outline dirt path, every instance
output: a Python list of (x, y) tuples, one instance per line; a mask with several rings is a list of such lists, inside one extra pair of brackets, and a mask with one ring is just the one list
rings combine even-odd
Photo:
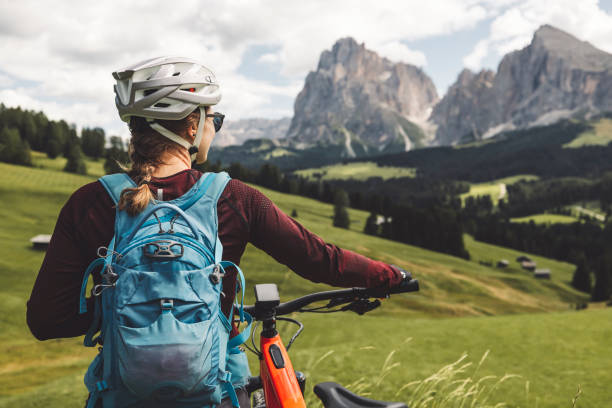
[(505, 198), (507, 193), (507, 188), (505, 183), (502, 183), (498, 186), (500, 186), (499, 200), (501, 200)]
[(574, 209), (578, 212), (584, 214), (597, 220), (601, 222), (605, 222), (605, 216), (601, 214), (595, 212), (584, 208), (580, 206), (574, 206)]

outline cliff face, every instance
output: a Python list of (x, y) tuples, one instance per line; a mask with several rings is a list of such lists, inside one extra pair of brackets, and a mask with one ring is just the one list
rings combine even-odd
[(438, 98), (433, 82), (421, 69), (411, 65), (392, 62), (358, 44), (351, 38), (344, 38), (335, 43), (331, 51), (324, 51), (321, 55), (317, 70), (308, 74), (304, 87), (296, 99), (294, 113), (287, 136), (290, 143), (298, 147), (319, 144), (344, 144), (346, 157), (382, 151), (402, 151), (427, 144), (426, 135), (418, 125), (425, 122)]
[(586, 116), (595, 113), (612, 110), (612, 55), (551, 26), (543, 26), (535, 33), (531, 44), (524, 49), (507, 54), (499, 65), (497, 73), (482, 71), (478, 75), (464, 70), (454, 85), (434, 109), (430, 120), (437, 125), (436, 144), (456, 144), (466, 137), (485, 138), (505, 130), (518, 129), (553, 123), (561, 119), (577, 115)]

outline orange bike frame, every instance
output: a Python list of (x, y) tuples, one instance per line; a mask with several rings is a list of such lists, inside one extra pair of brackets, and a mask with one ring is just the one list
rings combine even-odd
[(260, 370), (266, 403), (266, 408), (306, 408), (305, 402), (292, 365), (284, 345), (279, 335), (277, 333), (274, 337), (268, 338), (260, 335), (261, 354), (260, 363)]

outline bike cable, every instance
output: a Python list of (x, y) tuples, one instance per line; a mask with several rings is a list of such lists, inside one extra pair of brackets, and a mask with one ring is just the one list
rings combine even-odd
[(297, 331), (292, 337), (286, 347), (287, 352), (288, 351), (293, 343), (296, 339), (302, 332), (304, 328), (304, 325), (300, 322), (294, 319), (283, 317), (277, 317), (276, 319), (278, 320), (287, 321), (298, 325), (299, 327)]

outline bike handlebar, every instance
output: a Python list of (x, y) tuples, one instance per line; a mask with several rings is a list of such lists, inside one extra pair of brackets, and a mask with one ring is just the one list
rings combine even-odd
[[(412, 292), (419, 290), (418, 280), (414, 279), (408, 279), (403, 281), (398, 285), (388, 289), (378, 288), (353, 288), (320, 292), (311, 294), (283, 303), (278, 304), (274, 309), (277, 316), (289, 314), (298, 311), (308, 305), (315, 302), (325, 300), (346, 300), (346, 302), (339, 302), (335, 304), (346, 303), (355, 300), (373, 298), (385, 298), (392, 294)], [(244, 311), (256, 317), (259, 311), (256, 305), (244, 305)]]

